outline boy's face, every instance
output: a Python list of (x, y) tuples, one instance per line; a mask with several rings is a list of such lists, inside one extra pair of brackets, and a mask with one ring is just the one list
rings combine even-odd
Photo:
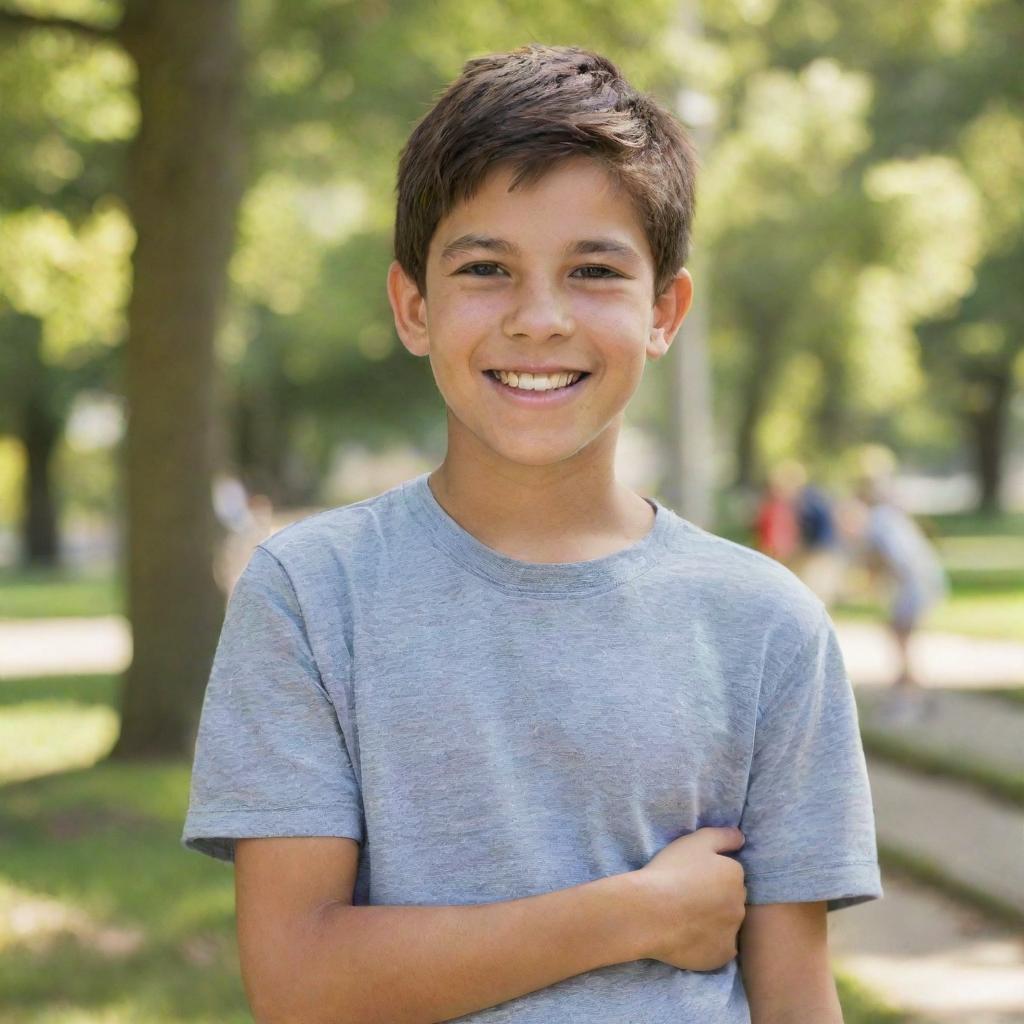
[[(388, 290), (400, 338), (412, 354), (429, 356), (435, 380), (449, 411), (449, 446), (506, 462), (538, 466), (605, 452), (612, 459), (624, 409), (640, 383), (647, 358), (659, 359), (667, 350), (690, 303), (692, 284), (683, 270), (655, 303), (652, 299), (655, 268), (649, 244), (631, 199), (596, 161), (578, 157), (558, 164), (536, 184), (508, 192), (512, 171), (499, 166), (469, 201), (460, 203), (440, 222), (429, 245), (426, 274), (428, 298), (424, 298), (396, 261), (389, 270)], [(530, 371), (586, 371), (578, 384), (553, 390), (519, 390), (497, 380), (490, 371)]]

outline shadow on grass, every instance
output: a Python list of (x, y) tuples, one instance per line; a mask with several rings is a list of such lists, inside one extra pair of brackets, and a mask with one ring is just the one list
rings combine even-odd
[(17, 932), (7, 936), (0, 964), (0, 991), (5, 992), (5, 1005), (20, 1023), (45, 1018), (61, 1003), (85, 1010), (95, 1009), (104, 1022), (250, 1021), (238, 970), (233, 911), (233, 873), (229, 867), (182, 849), (179, 840), (187, 802), (190, 765), (183, 762), (132, 764), (102, 762), (91, 767), (6, 785), (0, 807), (0, 880), (9, 919), (19, 923)]
[(72, 703), (87, 706), (101, 705), (117, 710), (120, 700), (120, 678), (109, 674), (90, 674), (86, 675), (49, 676), (25, 678), (0, 679), (0, 708), (31, 702), (51, 701)]

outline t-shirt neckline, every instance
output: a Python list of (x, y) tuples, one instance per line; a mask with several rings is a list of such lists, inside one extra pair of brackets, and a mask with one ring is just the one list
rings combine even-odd
[(401, 489), (411, 511), (427, 530), (435, 544), (466, 569), (510, 592), (563, 597), (595, 593), (611, 589), (639, 576), (653, 566), (670, 530), (671, 510), (652, 497), (643, 496), (655, 511), (654, 524), (645, 536), (618, 551), (590, 560), (560, 563), (540, 563), (523, 561), (501, 553), (485, 544), (454, 520), (437, 500), (428, 483), (428, 471), (406, 482)]

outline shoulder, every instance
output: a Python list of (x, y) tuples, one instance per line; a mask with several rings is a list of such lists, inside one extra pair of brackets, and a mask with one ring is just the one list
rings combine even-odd
[(738, 642), (762, 644), (766, 655), (785, 657), (818, 635), (828, 620), (824, 605), (817, 596), (795, 573), (768, 555), (710, 532), (676, 515), (677, 527), (667, 545), (666, 554), (669, 586), (684, 585), (688, 601), (698, 603), (703, 617), (712, 616), (723, 622)]
[(272, 557), (294, 582), (335, 579), (340, 571), (345, 576), (360, 565), (368, 566), (388, 548), (400, 543), (412, 525), (402, 494), (405, 484), (400, 484), (372, 497), (312, 514), (287, 525), (260, 543), (257, 549)]

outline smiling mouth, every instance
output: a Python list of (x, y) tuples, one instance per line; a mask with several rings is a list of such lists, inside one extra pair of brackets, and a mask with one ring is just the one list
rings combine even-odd
[(513, 371), (492, 369), (483, 372), (511, 390), (526, 392), (544, 392), (566, 390), (574, 386), (591, 374), (584, 371), (565, 371), (554, 374), (518, 374)]

